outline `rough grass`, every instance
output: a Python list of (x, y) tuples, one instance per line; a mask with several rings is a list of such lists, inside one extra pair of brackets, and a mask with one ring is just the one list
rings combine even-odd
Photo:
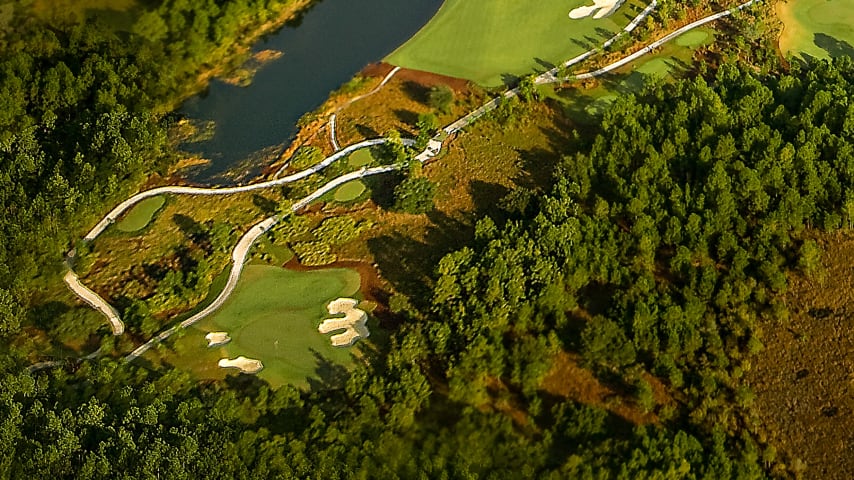
[[(305, 272), (298, 272), (265, 265), (248, 265), (233, 294), (222, 308), (200, 324), (181, 340), (185, 345), (177, 346), (178, 354), (172, 361), (181, 366), (187, 365), (202, 377), (222, 375), (205, 362), (195, 361), (200, 356), (210, 360), (241, 355), (261, 360), (266, 366), (259, 376), (274, 385), (288, 383), (305, 387), (309, 379), (320, 379), (336, 368), (349, 365), (357, 349), (332, 347), (329, 336), (318, 333), (317, 327), (327, 314), (325, 306), (337, 297), (351, 297), (359, 291), (360, 275), (351, 269), (328, 269)], [(232, 338), (232, 342), (220, 348), (215, 356), (206, 351), (204, 333), (225, 330)]]
[(778, 458), (800, 458), (808, 467), (804, 478), (827, 479), (854, 479), (854, 456), (851, 451), (854, 428), (854, 331), (854, 265), (854, 234), (849, 230), (817, 235), (816, 239), (824, 249), (823, 268), (811, 275), (792, 274), (785, 302), (790, 314), (762, 323), (762, 342), (766, 348), (753, 360), (754, 367), (746, 375), (744, 381), (755, 393), (755, 410), (771, 443), (780, 449)]
[(116, 228), (121, 231), (126, 232), (136, 232), (146, 227), (151, 222), (155, 215), (163, 206), (166, 200), (164, 196), (160, 195), (154, 197), (148, 198), (135, 205), (120, 221), (116, 223)]
[(534, 4), (515, 0), (447, 0), (433, 19), (415, 36), (389, 56), (386, 61), (395, 65), (471, 80), (485, 86), (500, 86), (509, 79), (505, 75), (518, 76), (549, 69), (555, 64), (599, 45), (627, 24), (640, 11), (642, 2), (637, 0), (628, 1), (614, 14), (608, 18), (598, 20), (590, 18), (575, 20), (568, 18), (569, 10), (590, 3), (586, 0), (541, 0)]
[[(123, 297), (131, 299), (147, 298), (153, 293), (156, 276), (151, 267), (165, 266), (164, 261), (173, 257), (177, 251), (187, 247), (191, 251), (204, 248), (187, 228), (195, 224), (203, 225), (209, 222), (226, 222), (234, 227), (227, 251), (215, 250), (205, 257), (211, 268), (211, 273), (221, 271), (230, 261), (231, 250), (239, 237), (252, 225), (269, 214), (266, 204), (278, 201), (278, 197), (270, 195), (276, 192), (254, 192), (216, 197), (176, 195), (167, 202), (146, 228), (131, 236), (115, 229), (109, 229), (96, 240), (89, 255), (92, 267), (86, 271), (79, 272), (84, 283), (112, 303)], [(170, 317), (180, 312), (174, 311), (164, 312), (157, 310), (156, 315), (168, 313)], [(203, 297), (205, 292), (197, 292)]]
[(359, 180), (354, 180), (338, 187), (334, 194), (334, 200), (340, 202), (348, 202), (357, 199), (366, 189), (365, 184)]
[(790, 0), (786, 2), (778, 2), (776, 7), (778, 15), (784, 25), (784, 30), (779, 42), (781, 51), (786, 54), (824, 58), (846, 55), (854, 57), (854, 6), (854, 2), (847, 0)]

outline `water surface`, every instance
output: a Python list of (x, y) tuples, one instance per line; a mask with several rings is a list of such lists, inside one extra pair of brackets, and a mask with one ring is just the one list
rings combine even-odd
[(233, 86), (214, 80), (206, 93), (189, 99), (181, 108), (181, 113), (193, 119), (204, 121), (213, 120), (216, 125), (213, 137), (203, 142), (186, 144), (183, 149), (210, 159), (211, 164), (185, 173), (189, 180), (200, 183), (227, 183), (223, 174), (230, 171), (240, 177), (259, 173), (260, 166), (257, 157), (277, 151), (296, 134), (296, 121), (304, 114), (315, 109), (335, 90), (370, 63), (379, 61), (417, 32), (437, 11), (443, 0), (323, 0), (308, 11), (297, 25), (286, 26), (256, 44), (253, 51), (272, 49), (284, 52), (282, 57), (261, 68), (248, 87)]

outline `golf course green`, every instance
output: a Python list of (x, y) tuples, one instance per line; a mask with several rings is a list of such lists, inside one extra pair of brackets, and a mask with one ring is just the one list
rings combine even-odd
[(411, 39), (386, 58), (387, 62), (397, 66), (471, 80), (482, 85), (491, 87), (503, 85), (507, 74), (518, 76), (546, 70), (559, 63), (599, 45), (628, 24), (645, 5), (641, 0), (629, 0), (609, 17), (601, 19), (588, 18), (570, 19), (568, 15), (573, 8), (593, 4), (592, 0), (539, 0), (533, 9), (531, 3), (514, 0), (447, 0), (433, 19)]
[(342, 185), (336, 189), (334, 196), (334, 200), (340, 202), (348, 202), (357, 199), (366, 189), (365, 184), (360, 180), (353, 180)]
[[(198, 367), (192, 357), (206, 358), (204, 367), (194, 370), (216, 374), (215, 358), (233, 358), (241, 355), (262, 361), (265, 367), (258, 375), (273, 385), (290, 384), (306, 387), (309, 378), (319, 378), (333, 366), (349, 366), (357, 349), (332, 347), (329, 335), (320, 334), (316, 328), (328, 314), (325, 308), (330, 301), (340, 297), (352, 297), (358, 294), (361, 276), (354, 270), (339, 268), (299, 272), (268, 265), (247, 265), (234, 292), (220, 310), (196, 325), (196, 329), (188, 334), (186, 341), (194, 344), (193, 348), (182, 347), (180, 357), (187, 357), (187, 365)], [(232, 339), (230, 343), (213, 350), (219, 353), (213, 356), (206, 346), (203, 336), (209, 331), (225, 331)], [(175, 363), (184, 361), (179, 357)]]
[(780, 39), (780, 49), (785, 55), (805, 56), (820, 58), (835, 57), (845, 55), (854, 56), (854, 2), (847, 0), (789, 0), (785, 2), (778, 2), (776, 6), (777, 14), (785, 26)]
[(349, 166), (354, 167), (361, 167), (369, 165), (376, 160), (370, 148), (364, 148), (358, 150), (354, 152), (348, 156), (348, 162)]
[(147, 226), (152, 220), (159, 209), (162, 208), (166, 200), (163, 195), (158, 195), (141, 201), (132, 208), (120, 221), (116, 223), (116, 228), (123, 232), (135, 232), (140, 230)]

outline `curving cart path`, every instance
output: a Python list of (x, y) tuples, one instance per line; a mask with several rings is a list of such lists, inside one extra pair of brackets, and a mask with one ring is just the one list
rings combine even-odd
[[(232, 265), (226, 285), (214, 301), (202, 310), (189, 318), (160, 333), (125, 356), (123, 360), (129, 362), (137, 358), (154, 346), (160, 343), (175, 333), (196, 323), (212, 313), (222, 306), (234, 290), (240, 277), (251, 247), (257, 239), (275, 225), (285, 215), (275, 215), (265, 219), (255, 225), (241, 237), (232, 253)], [(291, 211), (295, 213), (325, 194), (343, 184), (353, 180), (401, 169), (403, 165), (392, 165), (370, 168), (365, 168), (333, 179), (309, 195), (292, 205)]]
[[(178, 186), (160, 187), (137, 194), (117, 206), (109, 213), (83, 238), (87, 241), (94, 240), (125, 211), (143, 199), (162, 194), (220, 195), (245, 192), (281, 185), (307, 177), (322, 170), (334, 162), (359, 149), (386, 143), (388, 139), (380, 138), (364, 141), (341, 149), (314, 166), (286, 177), (239, 187), (215, 188), (205, 188)], [(255, 225), (242, 236), (232, 253), (232, 266), (226, 286), (214, 301), (204, 309), (186, 320), (162, 332), (123, 358), (127, 361), (131, 361), (176, 332), (197, 322), (220, 307), (230, 295), (237, 283), (252, 244), (278, 222), (283, 216), (277, 215), (265, 219)], [(608, 73), (652, 52), (656, 48), (693, 29), (740, 11), (761, 0), (750, 0), (738, 6), (703, 18), (685, 26), (652, 43), (638, 51), (602, 68), (574, 76), (579, 79), (596, 77)], [(472, 123), (484, 114), (496, 108), (504, 98), (508, 99), (518, 95), (518, 88), (514, 88), (447, 126), (437, 136), (430, 140), (426, 149), (414, 158), (424, 163), (438, 154), (445, 138)], [(67, 285), (83, 300), (106, 315), (116, 336), (123, 332), (123, 325), (115, 309), (80, 282), (72, 270), (65, 277)], [(292, 205), (291, 212), (296, 212), (331, 190), (351, 180), (401, 169), (404, 165), (391, 165), (381, 167), (367, 168), (337, 177), (306, 197)], [(657, 6), (657, 0), (653, 0), (627, 27), (605, 43), (603, 47), (609, 46), (621, 36), (633, 30)], [(563, 80), (557, 77), (558, 67), (536, 77), (535, 83), (547, 83)], [(599, 49), (594, 49), (564, 63), (562, 67), (572, 66), (595, 54)], [(400, 69), (394, 68), (376, 89), (356, 99), (375, 93)], [(42, 362), (36, 365), (52, 366), (58, 362)], [(408, 147), (414, 144), (413, 140), (405, 138), (404, 142)], [(84, 358), (95, 358), (96, 352)]]
[(383, 79), (380, 84), (370, 91), (364, 94), (356, 96), (348, 101), (343, 105), (337, 108), (334, 113), (330, 117), (329, 122), (330, 140), (335, 151), (341, 150), (337, 141), (336, 128), (336, 122), (338, 113), (355, 102), (375, 94), (384, 86), (388, 83), (397, 72), (401, 70), (401, 67), (395, 66)]

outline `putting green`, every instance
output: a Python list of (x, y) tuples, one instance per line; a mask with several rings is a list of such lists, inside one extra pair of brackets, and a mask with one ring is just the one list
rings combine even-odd
[(349, 166), (354, 167), (360, 167), (368, 165), (372, 163), (375, 159), (370, 148), (364, 148), (359, 150), (358, 150), (349, 155), (348, 160)]
[(569, 18), (568, 13), (576, 7), (593, 4), (592, 0), (541, 0), (534, 3), (515, 0), (446, 0), (434, 18), (410, 40), (385, 59), (393, 65), (467, 79), (486, 86), (498, 86), (504, 83), (504, 75), (510, 74), (516, 76), (542, 71), (601, 44), (626, 25), (643, 7), (642, 0), (630, 0), (609, 17), (602, 19), (587, 18), (575, 20)]
[(350, 365), (357, 350), (353, 348), (336, 348), (331, 345), (330, 336), (319, 333), (317, 327), (327, 315), (326, 306), (334, 298), (355, 296), (360, 289), (360, 276), (356, 271), (348, 269), (328, 269), (300, 272), (264, 265), (249, 265), (244, 270), (237, 287), (223, 307), (198, 325), (198, 329), (191, 334), (198, 349), (184, 349), (184, 355), (209, 357), (199, 349), (206, 349), (203, 337), (207, 331), (227, 331), (232, 341), (220, 349), (218, 358), (243, 356), (261, 360), (266, 368), (257, 375), (274, 385), (287, 383), (303, 386), (308, 385), (308, 379), (323, 376), (323, 371)]
[(164, 196), (159, 195), (154, 197), (148, 198), (141, 201), (137, 204), (125, 215), (123, 219), (116, 223), (116, 228), (124, 232), (135, 232), (140, 230), (147, 226), (152, 220), (157, 212), (162, 208), (166, 200)]
[(334, 200), (340, 202), (348, 202), (357, 199), (366, 189), (365, 184), (360, 180), (354, 180), (338, 187), (334, 194)]
[(848, 0), (789, 0), (785, 2), (778, 2), (776, 7), (777, 13), (785, 27), (779, 42), (781, 51), (786, 54), (805, 55), (820, 58), (825, 58), (845, 55), (854, 56), (854, 1)]
[(693, 48), (702, 45), (706, 42), (710, 35), (708, 31), (703, 29), (694, 29), (676, 38), (675, 42), (678, 46)]

